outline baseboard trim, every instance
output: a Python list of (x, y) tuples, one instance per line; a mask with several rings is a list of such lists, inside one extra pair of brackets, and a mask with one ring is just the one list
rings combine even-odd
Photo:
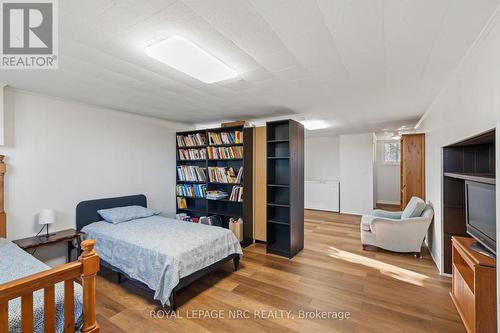
[(394, 205), (398, 205), (399, 207), (400, 203), (399, 201), (377, 201), (377, 204), (381, 204)]
[(363, 214), (352, 212), (341, 211), (340, 213), (346, 215), (361, 217)]
[(304, 210), (315, 211), (325, 212), (340, 213), (340, 212), (341, 211), (337, 210), (338, 211), (334, 210), (320, 209), (312, 208), (304, 208)]

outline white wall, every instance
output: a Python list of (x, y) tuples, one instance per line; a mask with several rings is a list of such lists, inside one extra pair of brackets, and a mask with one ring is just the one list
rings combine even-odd
[(51, 226), (52, 231), (75, 227), (75, 206), (82, 200), (141, 193), (146, 194), (150, 206), (167, 212), (173, 212), (175, 208), (174, 190), (175, 186), (175, 131), (178, 125), (170, 122), (80, 104), (8, 89), (5, 98), (6, 146), (0, 147), (0, 154), (5, 154), (7, 164), (5, 209), (7, 214), (8, 238), (15, 239), (34, 235), (40, 228), (36, 221), (36, 215), (43, 207), (56, 209), (57, 222)]
[(373, 176), (374, 175), (373, 166), (374, 159), (373, 152), (373, 133), (362, 133), (364, 134), (341, 135), (339, 139), (340, 183), (340, 209), (342, 213), (359, 214), (369, 213), (373, 208), (374, 187)]
[[(500, 65), (500, 16), (497, 12), (483, 32), (473, 49), (444, 89), (430, 107), (418, 129), (426, 132), (426, 197), (433, 204), (435, 211), (435, 218), (429, 234), (428, 241), (433, 257), (442, 272), (442, 205), (441, 197), (442, 189), (442, 147), (465, 138), (496, 127), (500, 119), (500, 76), (498, 72)], [(500, 230), (499, 220), (497, 218), (497, 230)], [(500, 280), (497, 276), (497, 285)]]
[(4, 145), (4, 99), (5, 89), (6, 89), (4, 84), (0, 83), (0, 146)]
[(340, 173), (339, 170), (339, 137), (309, 137), (305, 136), (305, 159), (304, 157), (305, 164), (304, 171), (306, 180), (339, 180)]
[(395, 204), (400, 204), (400, 164), (384, 164), (384, 143), (390, 141), (396, 141), (394, 140), (377, 140), (376, 147), (376, 203)]

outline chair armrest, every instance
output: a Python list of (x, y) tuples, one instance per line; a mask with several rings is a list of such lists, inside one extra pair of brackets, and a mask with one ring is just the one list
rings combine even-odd
[(393, 219), (401, 219), (402, 211), (395, 211), (397, 212), (391, 211), (389, 211), (377, 209), (373, 211), (371, 215), (377, 217)]
[(396, 219), (376, 217), (372, 217), (369, 221), (370, 227), (371, 230), (376, 233), (378, 228), (378, 230), (389, 228), (392, 230), (401, 230), (401, 229), (417, 231), (418, 230), (426, 231), (429, 226), (431, 221), (427, 218), (423, 217), (419, 217), (404, 219)]

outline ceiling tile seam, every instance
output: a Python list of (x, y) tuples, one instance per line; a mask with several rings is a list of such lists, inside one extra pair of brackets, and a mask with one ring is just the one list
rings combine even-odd
[(343, 56), (339, 49), (336, 38), (334, 33), (326, 23), (325, 18), (325, 14), (324, 12), (319, 5), (317, 1), (318, 0), (314, 0), (314, 4), (315, 3), (318, 10), (321, 14), (322, 21), (327, 31), (328, 31), (334, 47), (339, 57), (342, 66), (348, 75), (349, 78), (352, 86), (355, 86), (353, 78), (353, 74), (348, 68), (346, 64)]
[[(142, 97), (143, 100), (153, 100), (150, 97), (145, 95), (141, 92), (137, 92), (133, 89), (127, 88), (122, 86), (118, 84), (113, 83), (100, 78), (96, 78), (92, 76), (85, 76), (80, 72), (76, 72), (71, 70), (65, 69), (61, 69), (60, 68), (61, 72), (69, 74), (69, 76), (80, 77), (86, 77), (86, 81), (90, 83), (93, 80), (98, 82), (102, 82), (106, 85), (111, 89), (114, 90), (114, 94), (119, 97), (129, 101), (129, 103), (133, 103), (144, 108), (160, 110), (165, 113), (165, 109), (159, 109), (158, 107), (138, 102), (134, 102), (134, 100), (128, 98), (128, 96), (136, 95), (137, 96)], [(179, 108), (190, 109), (190, 107), (182, 104), (175, 101), (170, 100), (168, 101), (158, 100), (158, 103), (174, 104), (171, 106)], [(81, 84), (89, 88), (92, 87), (88, 84)]]
[(424, 113), (419, 120), (415, 126), (415, 130), (419, 128), (427, 116), (430, 111), (437, 102), (440, 97), (446, 90), (451, 82), (461, 70), (468, 59), (473, 56), (496, 25), (500, 23), (500, 3), (495, 9), (493, 13), (488, 20), (476, 37), (464, 56), (463, 56), (458, 65), (452, 72), (445, 81), (442, 87), (438, 93), (426, 109)]
[[(148, 16), (143, 18), (142, 21), (140, 20), (136, 22), (126, 29), (129, 29), (136, 26), (141, 23), (147, 20), (160, 13), (166, 9), (172, 6), (178, 2), (180, 1), (178, 0), (175, 1), (165, 6), (153, 13)], [(103, 16), (106, 12), (107, 11), (113, 7), (119, 4), (117, 1), (113, 1), (111, 5), (103, 10), (102, 12), (93, 18), (95, 20)], [(121, 33), (112, 33), (111, 36), (112, 40), (114, 38), (119, 38), (120, 34)]]
[[(86, 102), (80, 99), (68, 98), (57, 95), (42, 93), (28, 89), (25, 89), (8, 86), (12, 90), (26, 93), (37, 96), (41, 96), (67, 102), (101, 109), (105, 111), (110, 110), (116, 112), (122, 112), (133, 115), (146, 118), (151, 118), (156, 119), (162, 121), (167, 121), (181, 124), (190, 125), (190, 123), (181, 121), (170, 120), (165, 118), (148, 115), (130, 111), (116, 108), (111, 106), (107, 106), (99, 104)], [(55, 86), (58, 83), (54, 83)]]
[(419, 74), (418, 85), (419, 95), (422, 91), (422, 87), (421, 85), (423, 78), (424, 74), (427, 68), (429, 62), (430, 56), (433, 52), (437, 42), (442, 34), (443, 32), (443, 27), (445, 20), (445, 19), (448, 15), (450, 11), (451, 1), (453, 0), (448, 0), (447, 7), (442, 16), (441, 19), (439, 26), (439, 31), (436, 35), (433, 41), (430, 49), (427, 55), (426, 56), (424, 63), (421, 70)]
[[(275, 73), (270, 71), (262, 64), (249, 53), (233, 40), (227, 36), (221, 31), (214, 26), (209, 22), (194, 9), (188, 4), (184, 4), (187, 6), (210, 26), (212, 27), (214, 31), (218, 33), (222, 37), (232, 44), (237, 49), (244, 54), (259, 66), (259, 69), (266, 71), (264, 72), (271, 76), (270, 80), (276, 77)], [(247, 4), (253, 8), (254, 8), (256, 15), (260, 16), (263, 21), (266, 21), (258, 12), (251, 3)], [(251, 84), (256, 88), (257, 88), (253, 83), (248, 80), (242, 79), (242, 80), (247, 82)], [(293, 57), (293, 54), (283, 45), (283, 46)], [(268, 23), (269, 29), (274, 31), (269, 25)], [(278, 35), (275, 33), (276, 37)], [(266, 81), (270, 79), (268, 79), (263, 81)], [(224, 88), (227, 89), (229, 88)]]
[[(127, 74), (123, 74), (115, 70), (111, 70), (100, 65), (96, 65), (95, 63), (89, 63), (82, 59), (79, 59), (75, 57), (70, 55), (66, 55), (67, 58), (74, 59), (74, 62), (79, 63), (77, 62), (83, 63), (97, 67), (100, 71), (111, 73), (109, 74), (114, 75), (119, 79), (120, 76), (131, 81), (135, 81), (140, 84), (148, 86), (155, 91), (153, 94), (156, 94), (156, 90), (159, 94), (160, 93), (159, 89), (163, 90), (169, 88), (157, 88), (152, 84), (141, 79), (138, 79)], [(175, 98), (183, 103), (192, 103), (192, 99), (190, 99), (184, 95), (175, 92), (170, 90), (165, 93), (172, 96), (168, 98)], [(102, 78), (100, 79), (111, 84), (118, 84)], [(136, 89), (145, 92), (144, 88), (136, 88), (128, 87), (131, 89)], [(212, 104), (212, 102), (205, 102), (203, 107)], [(220, 107), (224, 104), (222, 103), (216, 106)], [(167, 98), (165, 101), (171, 101)], [(162, 93), (166, 92), (161, 91)]]
[[(280, 42), (283, 49), (287, 51), (288, 53), (294, 60), (297, 65), (298, 69), (308, 72), (308, 70), (303, 65), (296, 57), (292, 51), (288, 48), (279, 36), (277, 32), (274, 30), (272, 26), (259, 11), (255, 7), (252, 3), (247, 1), (248, 6), (250, 6), (254, 11), (256, 16), (259, 16), (265, 23), (266, 21), (267, 27), (268, 29), (273, 32), (273, 33)], [(278, 77), (275, 74), (296, 67), (292, 66), (291, 66), (276, 72), (271, 72), (256, 60), (254, 59), (261, 67), (267, 71), (277, 79), (281, 81), (283, 81)], [(246, 53), (243, 49), (242, 51)]]
[[(173, 86), (177, 85), (181, 85), (181, 88), (186, 89), (197, 92), (200, 95), (216, 99), (223, 101), (223, 98), (206, 92), (206, 91), (194, 87), (181, 81), (173, 79), (167, 76), (162, 74), (143, 66), (141, 66), (133, 62), (127, 60), (123, 58), (119, 58), (109, 53), (101, 51), (101, 50), (91, 46), (85, 45), (77, 41), (72, 41), (79, 45), (95, 51), (96, 52), (120, 61), (129, 65), (136, 69), (158, 76), (163, 80)], [(178, 94), (177, 92), (171, 91), (174, 94)]]
[(111, 54), (95, 47), (84, 44), (73, 40), (72, 42), (82, 47), (92, 50), (97, 53), (120, 61), (121, 62), (130, 65), (134, 68), (143, 71), (156, 75), (162, 78), (165, 82), (169, 82), (172, 86), (179, 85), (183, 88), (188, 88), (197, 92), (201, 95), (207, 96), (213, 98), (219, 98), (215, 96), (208, 93), (204, 90), (199, 89), (193, 86), (182, 81), (176, 80), (143, 66), (137, 64), (128, 60)]

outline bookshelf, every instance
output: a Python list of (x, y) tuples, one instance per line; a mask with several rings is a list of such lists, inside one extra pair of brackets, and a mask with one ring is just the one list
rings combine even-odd
[[(240, 126), (234, 127), (223, 127), (192, 131), (176, 132), (176, 173), (177, 186), (181, 185), (204, 186), (205, 191), (222, 191), (227, 193), (227, 197), (216, 199), (208, 199), (205, 194), (201, 196), (187, 196), (181, 195), (176, 186), (176, 201), (177, 213), (185, 213), (192, 217), (211, 216), (216, 215), (220, 217), (224, 228), (228, 228), (230, 218), (242, 218), (244, 231), (242, 246), (247, 246), (253, 243), (253, 175), (252, 171), (253, 157), (253, 129)], [(181, 180), (177, 171), (179, 167), (197, 167), (204, 170), (205, 179), (187, 180)], [(224, 170), (214, 168), (225, 168), (226, 172), (231, 167), (235, 177), (228, 179), (211, 179), (209, 170)], [(234, 187), (242, 187), (244, 192), (243, 199), (236, 196), (235, 200), (229, 200)], [(185, 151), (192, 149), (201, 151), (190, 155), (194, 159), (186, 159)], [(185, 199), (186, 207), (179, 208), (178, 199)], [(227, 134), (235, 135), (239, 131), (243, 137), (231, 139)], [(238, 177), (238, 171), (243, 168), (241, 175), (243, 177)], [(193, 145), (185, 147), (185, 142)], [(189, 138), (184, 140), (178, 138)], [(218, 141), (218, 137), (223, 141)], [(185, 193), (190, 191), (185, 189)]]
[(267, 122), (267, 252), (291, 258), (303, 249), (304, 239), (304, 129), (302, 124), (292, 120)]

